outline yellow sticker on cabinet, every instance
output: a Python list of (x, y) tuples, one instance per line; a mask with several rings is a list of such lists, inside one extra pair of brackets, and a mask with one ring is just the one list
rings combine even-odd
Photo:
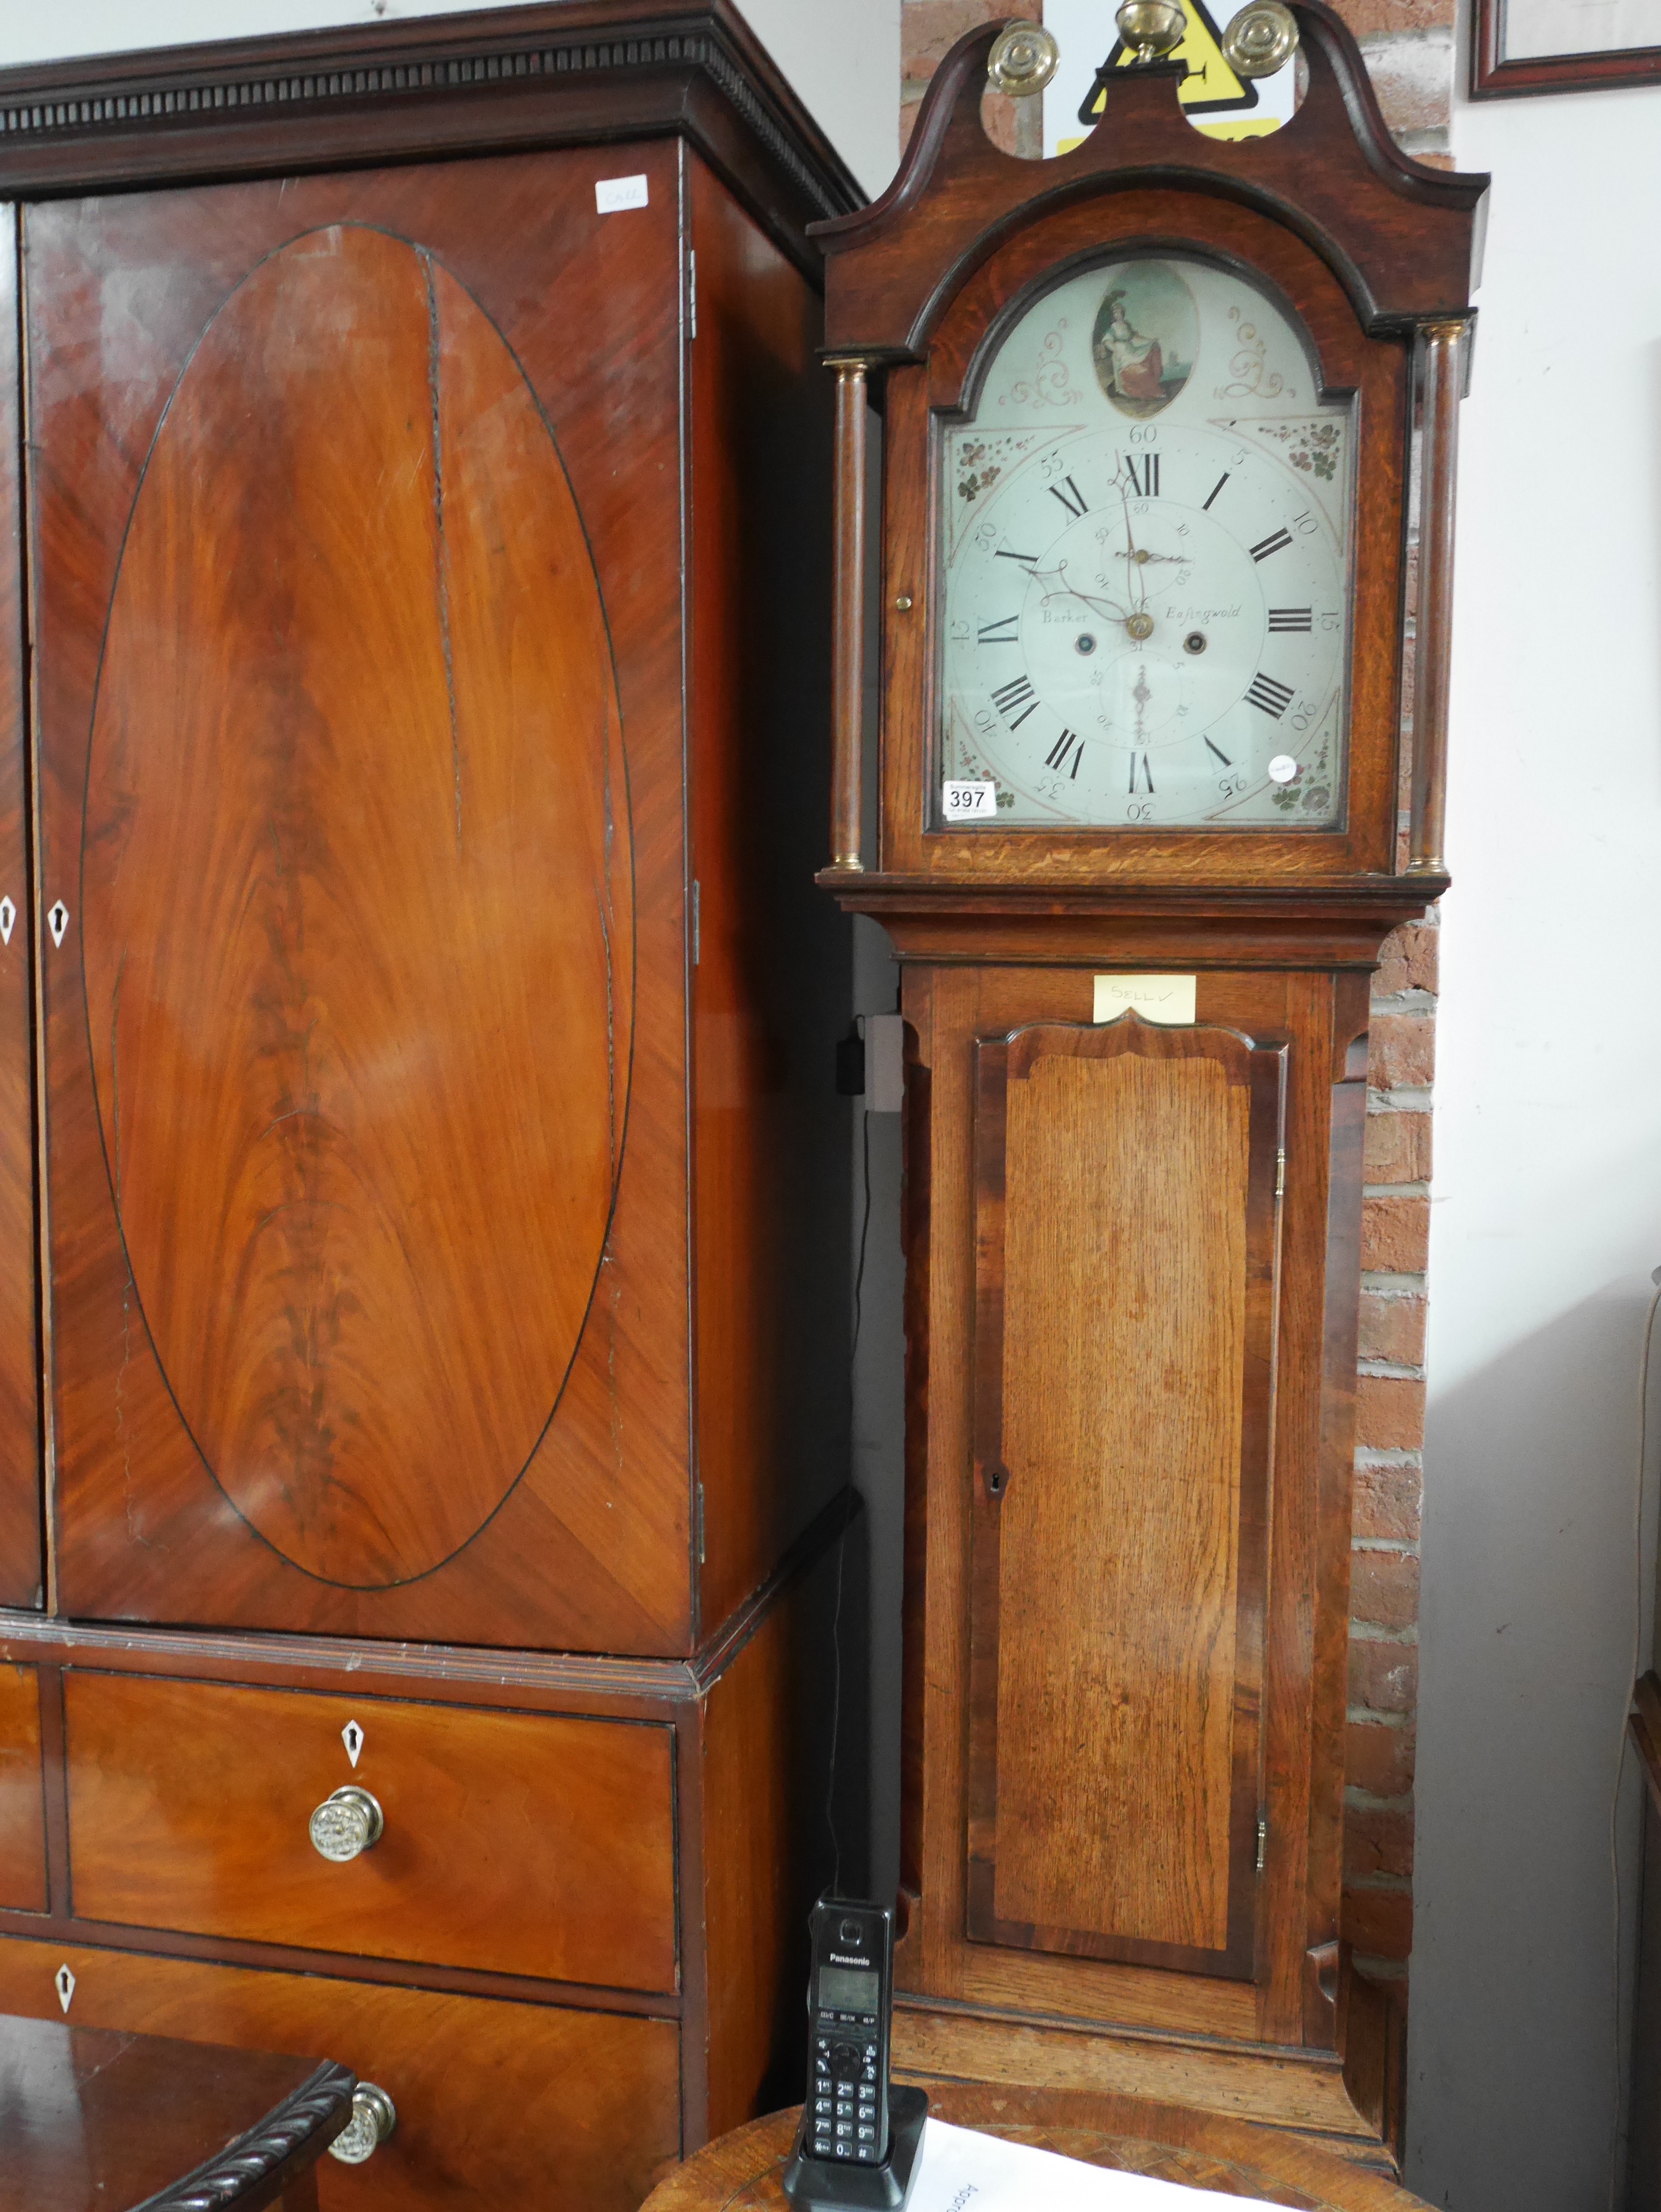
[(1149, 1022), (1171, 1025), (1192, 1024), (1196, 1020), (1196, 976), (1154, 974), (1135, 975), (1098, 974), (1094, 978), (1094, 1021), (1098, 1024), (1110, 1021), (1132, 1010)]

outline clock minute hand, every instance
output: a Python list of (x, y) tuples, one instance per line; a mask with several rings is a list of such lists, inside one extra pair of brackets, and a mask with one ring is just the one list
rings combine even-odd
[(1139, 595), (1138, 611), (1145, 610), (1147, 593), (1146, 580), (1139, 574), (1145, 558), (1136, 547), (1132, 527), (1128, 489), (1122, 482), (1120, 485), (1124, 524), (1129, 550), (1126, 556), (1135, 572), (1135, 580)]

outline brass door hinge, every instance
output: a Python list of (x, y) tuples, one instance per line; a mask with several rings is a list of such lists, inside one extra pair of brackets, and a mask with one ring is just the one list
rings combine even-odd
[(1259, 1817), (1256, 1828), (1256, 1870), (1260, 1875), (1265, 1869), (1269, 1826), (1266, 1817)]
[(1276, 1176), (1275, 1194), (1278, 1200), (1283, 1196), (1285, 1188), (1286, 1164), (1286, 1153), (1283, 1148), (1277, 1151)]

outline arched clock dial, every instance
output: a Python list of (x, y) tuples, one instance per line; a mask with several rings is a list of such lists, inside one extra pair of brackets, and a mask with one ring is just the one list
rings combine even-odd
[(1200, 263), (1140, 260), (1076, 274), (1020, 318), (990, 365), (974, 419), (942, 440), (941, 779), (994, 783), (998, 825), (1329, 829), (1343, 817), (1343, 715), (1348, 589), (1348, 407), (1321, 400), (1302, 342), (1281, 311), (1236, 276)]

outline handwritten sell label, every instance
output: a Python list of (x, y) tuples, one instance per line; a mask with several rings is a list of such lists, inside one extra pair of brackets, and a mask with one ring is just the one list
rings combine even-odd
[(1196, 1020), (1196, 977), (1192, 975), (1098, 975), (1094, 978), (1094, 1022), (1110, 1022), (1132, 1009), (1149, 1022), (1174, 1025), (1192, 1024)]

